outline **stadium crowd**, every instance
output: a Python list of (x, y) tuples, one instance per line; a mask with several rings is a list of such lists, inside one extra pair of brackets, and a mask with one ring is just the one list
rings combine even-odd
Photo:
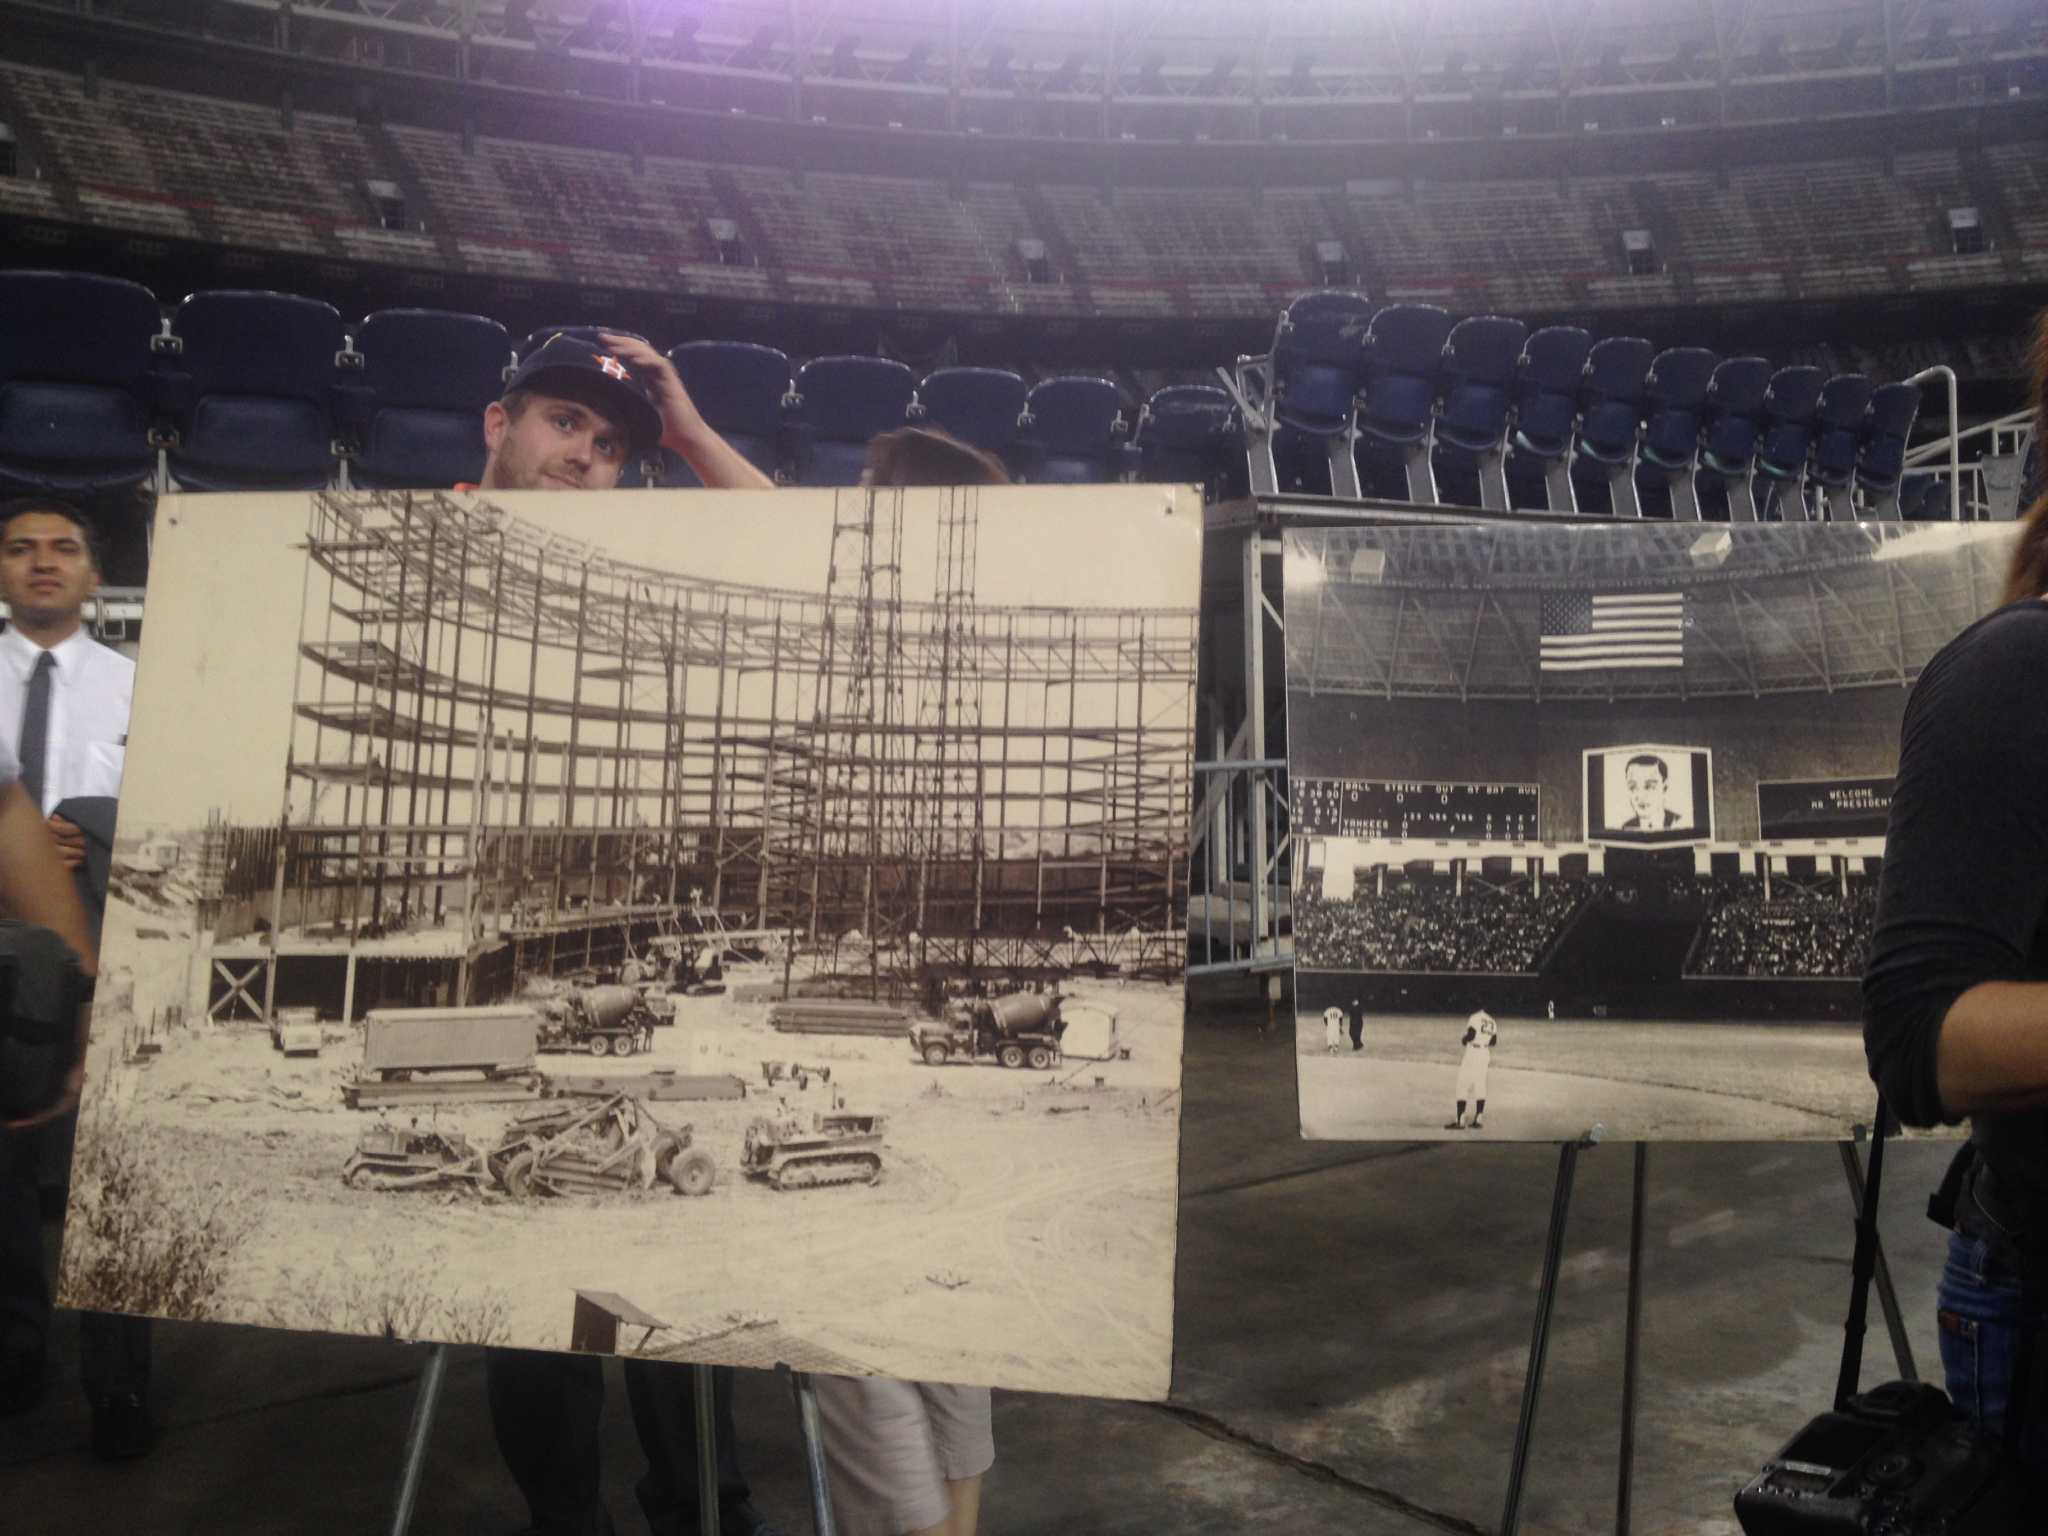
[(1876, 904), (1875, 886), (1854, 886), (1846, 896), (1777, 887), (1768, 899), (1757, 881), (1720, 882), (1689, 971), (1697, 975), (1726, 976), (1854, 978), (1861, 975), (1867, 958)]
[(1498, 974), (1533, 973), (1547, 950), (1596, 887), (1586, 880), (1553, 878), (1539, 889), (1521, 882), (1501, 888), (1469, 880), (1461, 893), (1448, 881), (1410, 881), (1392, 885), (1382, 896), (1361, 890), (1350, 902), (1326, 899), (1311, 889), (1297, 900), (1294, 916), (1296, 948), (1302, 964), (1317, 969)]

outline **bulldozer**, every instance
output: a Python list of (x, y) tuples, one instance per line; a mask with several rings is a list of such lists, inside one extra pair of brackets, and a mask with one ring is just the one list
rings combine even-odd
[(1066, 1026), (1061, 1014), (1061, 997), (1056, 993), (1017, 992), (991, 999), (970, 997), (947, 1004), (941, 1018), (916, 1021), (908, 1029), (914, 1057), (934, 1067), (952, 1062), (995, 1064), (1014, 1069), (1050, 1070), (1063, 1060), (1060, 1041)]
[(419, 1188), (464, 1181), (480, 1186), (490, 1178), (484, 1162), (468, 1140), (458, 1132), (442, 1133), (380, 1124), (365, 1132), (340, 1172), (344, 1183), (352, 1188), (396, 1189)]
[(837, 1111), (811, 1114), (808, 1128), (794, 1113), (777, 1118), (758, 1118), (749, 1124), (744, 1136), (741, 1165), (747, 1176), (766, 1182), (780, 1191), (847, 1183), (875, 1184), (882, 1174), (883, 1115)]

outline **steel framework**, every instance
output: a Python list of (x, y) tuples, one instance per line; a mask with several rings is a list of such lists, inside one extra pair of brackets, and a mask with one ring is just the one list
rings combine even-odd
[(834, 943), (857, 930), (870, 944), (937, 943), (952, 963), (973, 964), (977, 942), (1007, 954), (1021, 941), (1181, 934), (1185, 911), (1197, 613), (1190, 610), (979, 606), (975, 599), (976, 491), (908, 493), (940, 499), (932, 598), (904, 598), (903, 525), (931, 510), (898, 491), (841, 491), (820, 592), (745, 586), (625, 562), (466, 499), (435, 493), (330, 493), (314, 497), (277, 893), (356, 932), (466, 922), (471, 945), (579, 931), (596, 921), (662, 921), (693, 904), (744, 913), (748, 925)]

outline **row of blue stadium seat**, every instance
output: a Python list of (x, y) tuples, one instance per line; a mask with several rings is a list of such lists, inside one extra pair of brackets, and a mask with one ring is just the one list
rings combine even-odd
[[(1809, 483), (1835, 516), (1897, 515), (1902, 458), (1919, 400), (1914, 388), (1737, 358), (1554, 326), (1535, 331), (1500, 316), (1460, 320), (1428, 304), (1374, 307), (1355, 293), (1308, 293), (1287, 308), (1268, 356), (1238, 359), (1238, 398), (1209, 384), (1159, 389), (1130, 422), (1115, 384), (1101, 378), (1061, 377), (1030, 386), (1009, 370), (947, 367), (919, 378), (903, 363), (870, 357), (819, 357), (797, 369), (775, 348), (717, 341), (688, 342), (667, 353), (708, 420), (753, 462), (790, 484), (841, 485), (856, 482), (870, 437), (906, 422), (927, 421), (1001, 457), (1027, 482), (1194, 481), (1221, 495), (1292, 485), (1353, 496), (1376, 476), (1413, 501), (1441, 502), (1440, 475), (1476, 488), (1473, 504), (1579, 510), (1581, 489), (1623, 514), (1640, 514), (1643, 490), (1665, 495), (1675, 517), (1698, 517), (1698, 485), (1718, 484), (1733, 519), (1804, 514)], [(376, 311), (348, 332), (334, 307), (295, 294), (201, 291), (166, 313), (145, 287), (81, 273), (0, 272), (0, 486), (90, 493), (162, 477), (189, 489), (421, 488), (477, 478), (483, 459), (480, 418), (521, 356), (567, 325), (544, 326), (518, 342), (488, 317), (415, 309)], [(659, 462), (633, 467), (627, 483), (696, 484), (687, 464), (664, 450)], [(1513, 496), (1511, 470), (1534, 491)]]
[[(195, 292), (166, 316), (149, 290), (121, 280), (58, 272), (0, 271), (0, 485), (88, 493), (141, 484), (162, 468), (172, 484), (193, 490), (313, 489), (337, 482), (376, 488), (429, 488), (477, 478), (482, 466), (481, 411), (500, 395), (517, 359), (558, 331), (593, 332), (591, 325), (546, 325), (516, 343), (494, 319), (417, 308), (376, 311), (348, 332), (334, 307), (299, 295), (245, 291)], [(871, 437), (893, 427), (925, 420), (999, 456), (1025, 481), (1076, 483), (1114, 480), (1167, 461), (1178, 475), (1187, 457), (1168, 450), (1178, 416), (1169, 405), (1159, 431), (1161, 454), (1133, 444), (1118, 387), (1102, 378), (1061, 377), (1027, 388), (1019, 374), (990, 368), (945, 368), (920, 379), (900, 361), (851, 356), (816, 358), (793, 372), (782, 351), (744, 343), (697, 341), (667, 353), (708, 421), (753, 462), (787, 482), (806, 485), (855, 484)], [(1230, 404), (1221, 390), (1203, 391), (1200, 478), (1206, 478)], [(628, 483), (697, 484), (687, 465), (664, 449), (660, 463), (633, 467)]]
[[(1459, 320), (1433, 304), (1374, 305), (1355, 293), (1328, 291), (1302, 295), (1280, 316), (1269, 354), (1238, 358), (1235, 379), (1243, 410), (1254, 490), (1279, 491), (1285, 476), (1343, 496), (1360, 496), (1369, 481), (1394, 481), (1404, 499), (1429, 505), (1443, 501), (1439, 474), (1476, 479), (1480, 506), (1579, 511), (1581, 486), (1604, 496), (1614, 515), (1641, 516), (1644, 491), (1667, 497), (1673, 518), (1698, 519), (1702, 486), (1718, 489), (1731, 519), (1858, 515), (1896, 517), (1904, 454), (1919, 407), (1918, 388), (1795, 366), (1776, 370), (1762, 357), (1721, 358), (1702, 347), (1658, 349), (1640, 337), (1595, 338), (1577, 326), (1530, 329), (1523, 321), (1493, 315)], [(1517, 502), (1509, 489), (1510, 466), (1541, 489)], [(1808, 508), (1808, 486), (1817, 489), (1821, 505)]]

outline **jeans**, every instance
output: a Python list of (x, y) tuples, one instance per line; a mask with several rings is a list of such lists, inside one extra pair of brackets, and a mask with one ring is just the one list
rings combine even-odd
[[(2019, 1251), (2008, 1234), (1967, 1195), (1961, 1203), (1938, 1291), (1939, 1342), (1946, 1387), (1955, 1405), (1986, 1434), (2007, 1439), (2012, 1395), (2022, 1369), (2022, 1342), (2026, 1333)], [(2036, 1328), (2034, 1389), (2024, 1402), (2018, 1449), (2022, 1460), (2038, 1472), (2048, 1473), (2048, 1395), (2039, 1389), (2048, 1384), (2048, 1332)]]

